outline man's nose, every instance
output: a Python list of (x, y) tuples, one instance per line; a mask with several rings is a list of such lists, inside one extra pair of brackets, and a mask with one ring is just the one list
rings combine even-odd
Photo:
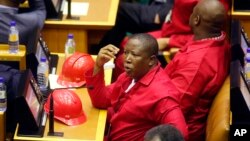
[(131, 62), (131, 54), (129, 53), (125, 55), (125, 61), (127, 62)]

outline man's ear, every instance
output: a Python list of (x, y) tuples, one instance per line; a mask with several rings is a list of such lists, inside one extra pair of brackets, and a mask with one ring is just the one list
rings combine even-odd
[(197, 15), (194, 19), (194, 25), (199, 25), (200, 23), (201, 18), (200, 15)]
[(152, 66), (157, 63), (157, 59), (156, 55), (153, 55), (150, 57), (149, 66)]

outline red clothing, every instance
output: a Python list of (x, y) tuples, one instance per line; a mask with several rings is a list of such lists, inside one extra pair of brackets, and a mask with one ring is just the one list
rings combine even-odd
[[(189, 25), (189, 18), (192, 13), (194, 7), (198, 2), (200, 0), (175, 0), (174, 3), (174, 5), (172, 11), (171, 19), (169, 22), (165, 22), (163, 25), (161, 30), (162, 30), (161, 36), (164, 37), (170, 37), (170, 45), (173, 39), (174, 41), (176, 38), (177, 37), (173, 38), (170, 36), (175, 35), (192, 34), (191, 29)], [(184, 37), (183, 39), (185, 39)]]
[(220, 39), (209, 40), (191, 41), (186, 44), (186, 46), (180, 49), (179, 53), (177, 53), (172, 61), (166, 66), (165, 71), (169, 76), (172, 81), (182, 94), (180, 104), (188, 125), (189, 131), (189, 137), (190, 141), (204, 141), (205, 128), (207, 116), (212, 102), (219, 89), (223, 83), (229, 71), (230, 51), (230, 47), (228, 42), (227, 42), (225, 33), (223, 33)]
[[(174, 3), (172, 11), (172, 13), (170, 21), (166, 21), (162, 26), (161, 30), (150, 32), (148, 33), (150, 34), (156, 38), (169, 37), (169, 42), (168, 47), (180, 47), (184, 46), (189, 39), (189, 36), (193, 35), (190, 27), (189, 24), (189, 18), (192, 13), (194, 7), (198, 2), (200, 0), (175, 0)], [(227, 11), (229, 8), (229, 4), (228, 0), (220, 0), (226, 9)]]
[(178, 91), (172, 83), (166, 74), (159, 65), (150, 70), (143, 78), (141, 78), (126, 94), (125, 91), (131, 83), (132, 79), (125, 74), (126, 73), (121, 74), (117, 81), (106, 87), (104, 82), (103, 71), (93, 76), (91, 71), (87, 72), (86, 77), (86, 81), (87, 85), (93, 85), (95, 89), (88, 89), (89, 94), (93, 105), (98, 108), (108, 108), (108, 115), (112, 115), (108, 119), (111, 124), (111, 128), (110, 137), (112, 141), (143, 141), (143, 138), (147, 130), (157, 125), (167, 123), (171, 124), (178, 128), (184, 135), (187, 139), (187, 127), (184, 118), (177, 101), (179, 100), (178, 95)]
[[(172, 13), (170, 21), (165, 22), (160, 30), (154, 31), (148, 33), (157, 39), (159, 38), (168, 37), (169, 39), (168, 47), (165, 49), (167, 50), (170, 48), (175, 47), (180, 48), (184, 46), (185, 46), (186, 42), (192, 38), (193, 34), (189, 25), (189, 18), (192, 13), (194, 7), (198, 2), (200, 0), (174, 0), (174, 4), (173, 6)], [(123, 49), (127, 41), (127, 37), (121, 42), (120, 52), (117, 57), (115, 61), (116, 66), (118, 66), (114, 69), (113, 78), (116, 79), (123, 71), (124, 73), (123, 63), (123, 59), (122, 55), (123, 53)], [(227, 11), (229, 8), (229, 4), (228, 0), (220, 0), (226, 9)]]

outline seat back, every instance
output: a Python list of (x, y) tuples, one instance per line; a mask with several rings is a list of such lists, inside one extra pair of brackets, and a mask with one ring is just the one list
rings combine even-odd
[(206, 141), (228, 141), (229, 139), (229, 135), (230, 125), (229, 120), (230, 122), (230, 77), (228, 76), (223, 85), (216, 96), (211, 106), (211, 108), (208, 116), (206, 130)]

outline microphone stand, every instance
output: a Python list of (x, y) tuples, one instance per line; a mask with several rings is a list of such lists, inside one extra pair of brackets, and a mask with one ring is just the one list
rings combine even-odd
[(53, 93), (52, 91), (50, 98), (50, 105), (49, 109), (50, 107), (49, 112), (49, 131), (47, 135), (50, 136), (58, 136), (63, 137), (64, 133), (62, 132), (54, 132), (54, 109), (53, 102), (54, 104), (53, 97)]
[(79, 20), (80, 18), (81, 17), (73, 16), (71, 14), (71, 0), (68, 0), (68, 10), (67, 8), (68, 12), (66, 19)]

